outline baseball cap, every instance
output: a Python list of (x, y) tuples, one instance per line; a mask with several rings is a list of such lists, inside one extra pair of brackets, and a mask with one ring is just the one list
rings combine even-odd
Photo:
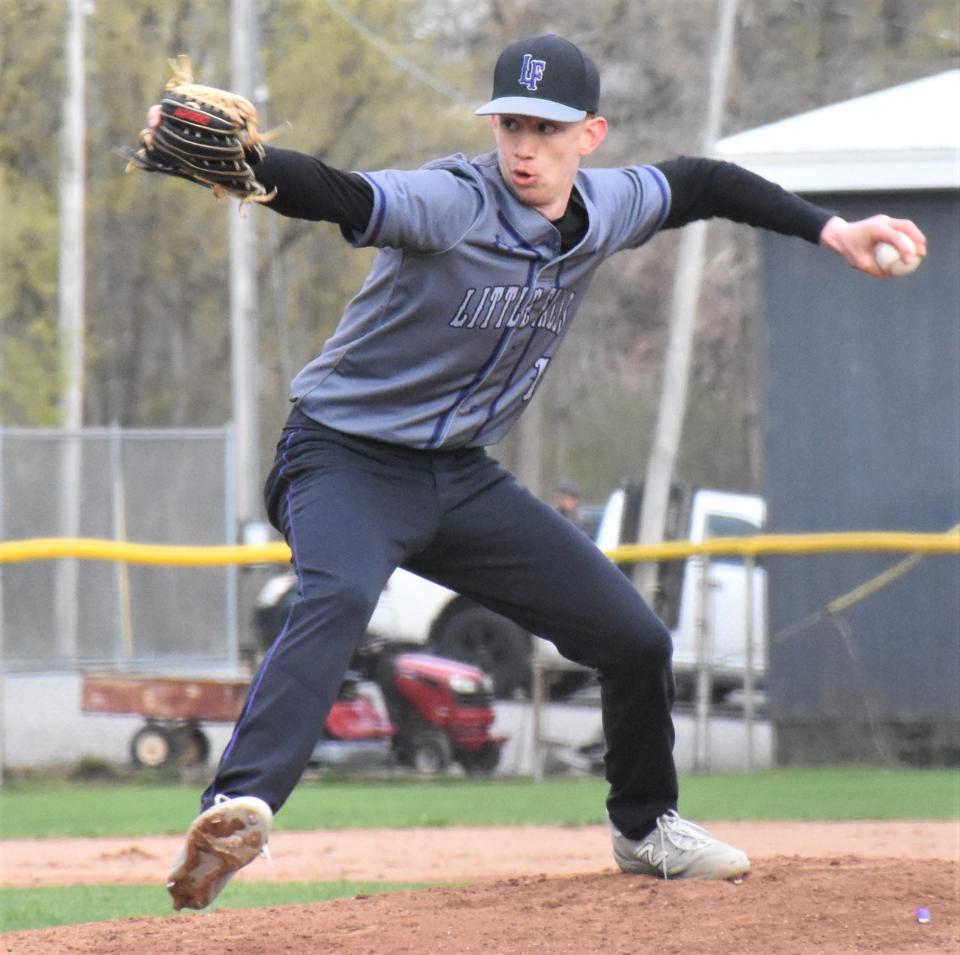
[(475, 115), (508, 114), (532, 116), (562, 122), (574, 122), (584, 119), (588, 113), (597, 112), (599, 107), (600, 83), (598, 71), (593, 61), (574, 44), (553, 33), (513, 43), (502, 52), (495, 66), (492, 99), (475, 111)]

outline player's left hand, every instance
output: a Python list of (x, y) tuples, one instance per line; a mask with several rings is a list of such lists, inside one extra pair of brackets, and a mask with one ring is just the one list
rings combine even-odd
[(262, 143), (265, 137), (258, 132), (256, 109), (250, 101), (234, 93), (194, 83), (189, 57), (181, 56), (170, 62), (172, 77), (167, 83), (160, 103), (151, 106), (147, 115), (147, 127), (139, 133), (139, 148), (129, 154), (127, 171), (137, 169), (179, 177), (210, 188), (217, 197), (233, 196), (244, 202), (266, 202), (273, 198), (257, 180), (253, 166), (264, 154)]
[(912, 221), (907, 219), (895, 219), (885, 215), (876, 215), (866, 219), (849, 222), (836, 215), (826, 223), (820, 235), (820, 244), (836, 252), (851, 266), (878, 278), (888, 277), (889, 273), (885, 272), (877, 263), (874, 253), (876, 243), (885, 242), (897, 247), (903, 257), (915, 253), (904, 239), (904, 235), (914, 242), (916, 256), (925, 256), (927, 249), (926, 237)]

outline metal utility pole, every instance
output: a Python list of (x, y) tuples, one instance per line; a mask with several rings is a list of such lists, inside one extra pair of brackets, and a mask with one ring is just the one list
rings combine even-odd
[[(6, 672), (4, 650), (4, 584), (2, 570), (0, 566), (0, 787), (4, 786), (6, 759), (6, 730), (7, 726), (6, 707), (7, 698), (6, 691)], [(2, 428), (0, 428), (0, 540), (5, 539), (5, 523), (3, 487), (4, 459), (4, 437)]]
[[(259, 464), (259, 387), (257, 341), (256, 237), (254, 216), (239, 213), (231, 202), (229, 225), (230, 267), (230, 304), (232, 403), (235, 445), (236, 531), (239, 536), (259, 512), (260, 469)], [(253, 0), (231, 0), (231, 89), (253, 101), (254, 69), (256, 49), (256, 15)]]
[(544, 430), (547, 426), (545, 410), (546, 396), (541, 394), (534, 397), (521, 416), (517, 425), (518, 436), (517, 449), (517, 476), (521, 483), (535, 494), (542, 495), (546, 490), (543, 471), (543, 440)]
[[(705, 220), (684, 227), (674, 282), (668, 345), (664, 365), (660, 404), (645, 480), (640, 523), (640, 543), (655, 544), (663, 540), (670, 487), (682, 433), (690, 371), (696, 314), (702, 281), (706, 228)], [(729, 70), (734, 40), (738, 0), (720, 0), (717, 31), (711, 66), (707, 109), (702, 138), (702, 155), (711, 155), (721, 130)], [(636, 582), (648, 601), (652, 601), (656, 584), (656, 564), (647, 562), (638, 566)]]
[[(66, 69), (66, 89), (63, 102), (62, 155), (60, 178), (60, 211), (58, 328), (64, 384), (60, 405), (62, 427), (66, 435), (61, 445), (59, 517), (59, 534), (75, 538), (79, 532), (81, 449), (79, 430), (83, 421), (85, 283), (84, 204), (85, 174), (85, 91), (84, 60), (86, 3), (82, 0), (69, 0), (65, 49)], [(70, 661), (77, 656), (77, 595), (78, 577), (76, 560), (64, 560), (58, 565), (54, 596), (58, 655)]]
[(85, 29), (83, 0), (69, 0), (66, 46), (66, 89), (63, 103), (62, 154), (60, 182), (59, 305), (59, 330), (65, 386), (61, 398), (61, 416), (63, 427), (72, 430), (82, 425), (83, 380), (84, 312), (85, 287), (84, 276), (85, 94), (84, 58)]

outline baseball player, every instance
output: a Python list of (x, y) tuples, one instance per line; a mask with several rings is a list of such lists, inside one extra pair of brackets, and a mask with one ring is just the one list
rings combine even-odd
[(176, 908), (205, 908), (235, 872), (265, 850), (272, 820), (299, 781), (352, 655), (389, 576), (399, 566), (444, 585), (554, 641), (565, 657), (596, 670), (601, 688), (609, 793), (606, 804), (616, 862), (623, 871), (663, 878), (735, 879), (750, 871), (747, 855), (677, 815), (670, 634), (626, 578), (570, 521), (526, 490), (484, 449), (504, 436), (533, 397), (576, 316), (598, 264), (618, 251), (643, 246), (662, 230), (717, 216), (790, 235), (835, 251), (851, 266), (880, 277), (872, 247), (883, 240), (908, 253), (906, 235), (924, 255), (925, 237), (912, 222), (879, 216), (850, 223), (734, 165), (694, 157), (620, 168), (579, 168), (606, 137), (597, 68), (585, 53), (559, 36), (546, 35), (511, 44), (495, 63), (492, 100), (475, 112), (490, 119), (496, 150), (476, 158), (448, 155), (413, 171), (343, 172), (298, 152), (266, 146), (252, 160), (258, 186), (279, 215), (335, 223), (349, 244), (380, 249), (370, 272), (321, 351), (292, 382), (292, 406), (265, 489), (266, 512), (290, 545), (299, 598), (252, 681), (245, 705), (167, 884)]

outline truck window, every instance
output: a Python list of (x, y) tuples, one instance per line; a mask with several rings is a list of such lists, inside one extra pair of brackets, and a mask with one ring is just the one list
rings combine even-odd
[[(754, 536), (761, 530), (757, 525), (742, 517), (722, 514), (709, 514), (706, 519), (705, 538), (724, 537), (741, 537)], [(738, 555), (728, 554), (720, 554), (711, 556), (711, 563), (742, 564), (744, 559)]]

